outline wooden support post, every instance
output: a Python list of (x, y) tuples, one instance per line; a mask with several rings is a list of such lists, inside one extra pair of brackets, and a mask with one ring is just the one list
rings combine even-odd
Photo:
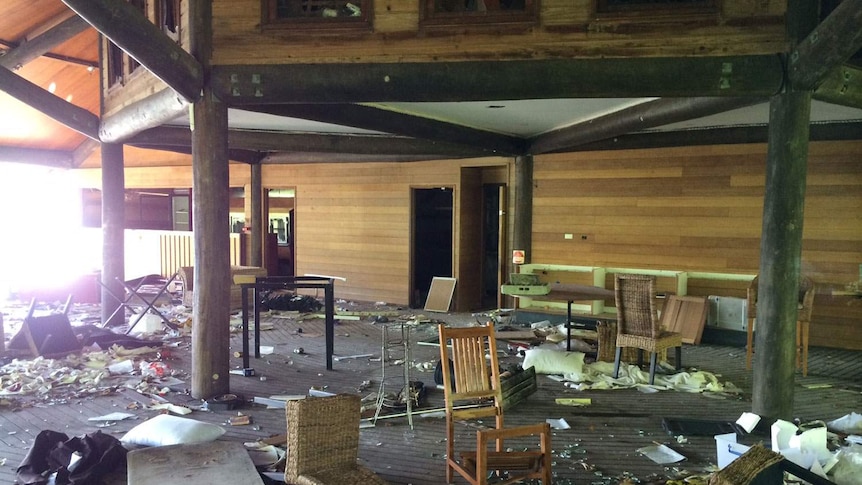
[[(811, 96), (811, 91), (791, 89), (771, 97), (768, 139), (768, 147), (762, 229), (755, 341), (756, 356), (754, 365), (752, 411), (769, 420), (792, 418), (796, 348), (795, 343), (796, 322), (801, 263), (804, 200), (806, 185)], [(816, 25), (818, 1), (809, 0), (789, 3), (787, 15), (787, 35), (794, 44), (810, 33)], [(788, 78), (792, 75), (797, 68), (789, 68)]]
[(195, 128), (193, 135), (193, 216), (195, 252), (192, 347), (192, 395), (196, 398), (207, 398), (229, 392), (229, 323), (230, 307), (229, 234), (228, 230), (229, 210), (228, 194), (229, 188), (227, 137), (227, 107), (216, 99), (210, 91), (206, 90), (205, 96), (194, 105)]
[[(203, 96), (194, 104), (192, 141), (193, 179), (193, 220), (195, 249), (192, 347), (192, 397), (204, 399), (227, 393), (229, 389), (229, 321), (230, 313), (229, 214), (228, 119), (227, 106), (218, 99), (209, 88), (205, 87)], [(206, 0), (191, 0), (190, 5), (192, 51), (208, 70), (212, 46), (212, 4)]]
[(533, 158), (530, 154), (526, 156), (519, 156), (515, 158), (515, 175), (514, 190), (515, 194), (514, 209), (513, 244), (512, 250), (525, 250), (525, 263), (529, 263), (531, 258), (532, 213), (533, 187)]
[(251, 249), (249, 255), (249, 265), (254, 266), (263, 267), (263, 238), (265, 222), (262, 215), (262, 166), (260, 163), (250, 164), (251, 178), (251, 183), (248, 185), (250, 194), (246, 193), (246, 197), (250, 198), (250, 224), (251, 228), (250, 241)]
[(103, 249), (102, 256), (101, 322), (107, 326), (120, 325), (125, 323), (125, 312), (117, 312), (122, 302), (113, 295), (124, 296), (124, 289), (121, 282), (125, 279), (124, 263), (125, 193), (123, 144), (101, 144), (102, 220)]
[(769, 143), (761, 242), (760, 265), (755, 341), (756, 357), (754, 366), (752, 410), (765, 418), (792, 419), (795, 364), (795, 333), (800, 273), (804, 199), (806, 184), (809, 120), (811, 92), (790, 92), (773, 97), (770, 108)]

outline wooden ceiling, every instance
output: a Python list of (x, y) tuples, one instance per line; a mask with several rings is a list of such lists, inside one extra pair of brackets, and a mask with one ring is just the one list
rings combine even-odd
[[(98, 116), (100, 107), (99, 84), (98, 61), (98, 33), (92, 28), (88, 28), (70, 39), (50, 49), (49, 54), (37, 58), (21, 66), (5, 66), (32, 83)], [(86, 138), (0, 90), (0, 146), (57, 150), (75, 150)], [(4, 0), (0, 9), (0, 48), (5, 53), (33, 41), (50, 29), (75, 16), (60, 0)]]
[[(441, 148), (447, 142), (461, 143), (460, 156), (478, 156), (489, 153), (520, 153), (528, 143), (547, 152), (596, 147), (595, 143), (611, 124), (623, 134), (684, 120), (677, 115), (681, 109), (691, 116), (695, 113), (729, 111), (751, 103), (727, 98), (718, 104), (708, 99), (698, 100), (699, 108), (684, 99), (663, 98), (618, 110), (614, 119), (599, 115), (555, 133), (546, 133), (539, 139), (522, 134), (508, 135), (489, 126), (481, 130), (468, 128), (469, 123), (440, 122), (431, 112), (426, 116), (400, 112), (402, 106), (366, 106), (344, 103), (334, 118), (331, 107), (297, 104), (248, 107), (244, 115), (275, 116), (279, 119), (353, 127), (354, 146), (368, 147), (369, 142), (355, 135), (363, 129), (380, 134), (379, 145), (367, 152), (349, 152), (355, 161), (423, 159), (428, 142), (436, 144), (433, 155), (460, 158)], [(98, 32), (80, 19), (60, 0), (3, 0), (0, 4), (0, 54), (0, 63), (37, 87), (97, 117), (100, 113)], [(0, 160), (16, 156), (15, 149), (38, 151), (42, 158), (60, 160), (52, 164), (94, 166), (98, 163), (98, 143), (0, 90)], [(299, 124), (293, 123), (279, 132), (278, 148), (266, 148), (273, 138), (245, 137), (243, 141), (257, 143), (257, 147), (237, 146), (242, 149), (269, 152), (274, 163), (327, 159), (335, 146), (349, 146), (336, 130), (320, 130), (312, 140)], [(68, 25), (70, 35), (41, 54), (17, 63), (14, 54), (45, 39), (49, 34), (57, 36), (58, 26)], [(171, 147), (159, 146), (182, 154), (188, 152), (187, 129), (178, 128), (173, 131), (159, 131), (155, 142), (142, 141), (138, 146), (155, 147), (174, 137)], [(730, 131), (712, 130), (711, 138), (703, 138), (704, 134), (686, 134), (688, 142), (728, 142)], [(854, 122), (842, 128), (847, 132), (836, 136), (859, 138), (862, 117), (852, 113), (839, 120)], [(127, 165), (147, 165), (165, 157), (140, 155), (147, 151), (139, 150), (140, 160), (127, 160)], [(616, 147), (649, 146), (636, 137), (650, 134), (629, 135), (630, 144), (616, 138)], [(741, 142), (763, 141), (750, 139), (752, 130), (730, 124), (741, 136)], [(652, 137), (666, 144), (669, 138), (666, 132)], [(751, 119), (750, 112), (740, 111), (740, 117)], [(644, 118), (653, 118), (653, 124), (645, 127)], [(493, 117), (501, 118), (504, 110), (496, 110)], [(859, 90), (858, 82), (853, 82), (850, 88)], [(855, 100), (852, 109), (862, 112)], [(297, 133), (305, 133), (307, 137), (300, 140)], [(295, 147), (308, 147), (305, 153)], [(39, 97), (51, 97), (46, 92)]]

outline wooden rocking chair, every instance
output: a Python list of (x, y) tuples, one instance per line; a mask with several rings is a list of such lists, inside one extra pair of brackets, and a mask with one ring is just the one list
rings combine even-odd
[[(496, 471), (502, 477), (502, 472), (508, 473), (498, 484), (512, 483), (528, 479), (539, 478), (543, 485), (551, 484), (551, 462), (550, 425), (546, 423), (508, 428), (504, 428), (500, 374), (493, 326), (450, 329), (440, 324), (439, 331), (447, 424), (447, 462), (446, 478), (448, 484), (453, 482), (453, 470), (457, 472), (473, 485), (486, 485), (489, 472)], [(477, 431), (476, 449), (456, 454), (454, 421), (491, 417), (495, 418), (495, 428)], [(529, 436), (540, 436), (540, 449), (529, 451), (505, 451), (504, 440)], [(479, 407), (464, 407), (455, 403), (472, 403), (489, 400), (490, 404)], [(489, 450), (492, 441), (496, 446)]]

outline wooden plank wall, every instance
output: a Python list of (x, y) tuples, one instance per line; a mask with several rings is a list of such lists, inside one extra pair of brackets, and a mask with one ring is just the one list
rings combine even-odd
[[(268, 187), (289, 186), (296, 187), (295, 211), (296, 219), (296, 272), (300, 275), (309, 273), (344, 277), (348, 281), (336, 283), (337, 298), (407, 304), (410, 272), (411, 188), (452, 187), (454, 191), (454, 225), (453, 238), (469, 248), (478, 246), (481, 241), (473, 241), (470, 230), (463, 232), (465, 222), (458, 218), (464, 204), (461, 167), (465, 165), (480, 167), (507, 164), (505, 159), (493, 158), (466, 162), (458, 161), (421, 162), (395, 164), (379, 163), (290, 165), (263, 165), (263, 179)], [(461, 278), (472, 266), (465, 261), (462, 269), (462, 255), (457, 244), (453, 254), (455, 276), (460, 280), (456, 288), (461, 287)], [(455, 305), (469, 305), (469, 301), (461, 302), (456, 300)]]
[(447, 31), (421, 32), (419, 24), (419, 0), (375, 0), (373, 16), (373, 32), (338, 35), (319, 35), (261, 28), (261, 0), (217, 0), (213, 1), (215, 64), (299, 63), (316, 62), (389, 62), (474, 60), (484, 58), (493, 60), (560, 57), (711, 55), (770, 53), (784, 51), (783, 2), (753, 2), (749, 0), (726, 0), (720, 3), (722, 13), (703, 16), (651, 16), (595, 15), (594, 0), (543, 0), (540, 4), (539, 26), (531, 28), (453, 29)]
[[(566, 265), (657, 269), (677, 271), (754, 274), (758, 271), (766, 145), (760, 144), (558, 154), (535, 157), (533, 263)], [(460, 192), (470, 167), (506, 166), (511, 160), (494, 158), (481, 160), (402, 163), (264, 165), (263, 181), (267, 187), (296, 187), (297, 274), (314, 273), (347, 277), (347, 282), (336, 284), (339, 298), (407, 304), (409, 281), (410, 187), (454, 187), (456, 215), (464, 203)], [(858, 159), (862, 142), (819, 142), (811, 144), (806, 202), (802, 270), (819, 284), (811, 331), (811, 345), (862, 348), (862, 301), (831, 296), (831, 290), (857, 279), (862, 253), (862, 175)], [(192, 183), (190, 166), (126, 168), (127, 187), (188, 187)], [(745, 283), (691, 277), (688, 282), (688, 294), (744, 297)], [(242, 186), (250, 181), (248, 165), (231, 165), (231, 186)], [(98, 169), (76, 170), (91, 187), (100, 187)], [(455, 240), (467, 246), (461, 220), (456, 217)], [(462, 254), (455, 248), (456, 274), (460, 276)], [(509, 226), (515, 216), (509, 206)], [(574, 234), (572, 240), (563, 239), (566, 233)]]
[[(756, 274), (759, 266), (762, 207), (765, 176), (766, 144), (577, 153), (536, 156), (535, 163), (533, 263), (655, 269), (700, 272)], [(862, 142), (811, 143), (805, 212), (802, 271), (819, 284), (811, 330), (811, 345), (862, 348), (862, 302), (832, 296), (830, 291), (858, 278), (858, 266), (862, 259), (862, 179), (858, 159)], [(744, 297), (746, 284), (694, 278), (688, 282), (689, 294)], [(573, 234), (573, 239), (564, 239), (566, 233)]]

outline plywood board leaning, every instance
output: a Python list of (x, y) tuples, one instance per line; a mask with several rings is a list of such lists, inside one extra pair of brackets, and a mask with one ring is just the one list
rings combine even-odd
[(237, 483), (259, 485), (263, 483), (242, 443), (214, 441), (216, 442), (187, 445), (174, 445), (146, 448), (130, 451), (127, 456), (128, 476), (128, 485), (152, 485), (168, 483), (183, 483), (187, 485), (198, 485), (218, 483), (223, 484)]
[(708, 309), (706, 297), (670, 295), (666, 301), (662, 313), (662, 328), (668, 331), (682, 334), (682, 342), (690, 344), (699, 344), (702, 336)]
[(448, 312), (450, 306), (456, 283), (456, 278), (444, 277), (433, 277), (424, 309), (425, 311), (442, 312)]

